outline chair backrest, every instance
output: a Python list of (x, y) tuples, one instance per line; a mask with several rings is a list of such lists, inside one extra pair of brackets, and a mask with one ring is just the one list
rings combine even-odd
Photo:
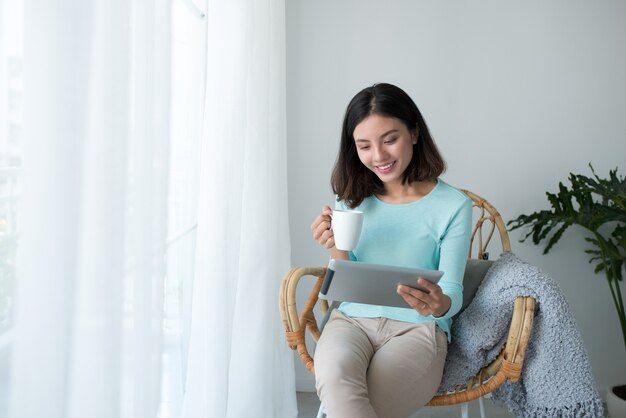
[(472, 300), (486, 273), (493, 261), (489, 260), (489, 253), (488, 248), (495, 231), (497, 230), (500, 240), (502, 251), (510, 251), (510, 241), (506, 227), (498, 211), (487, 201), (483, 198), (467, 190), (462, 190), (466, 195), (472, 199), (475, 214), (478, 214), (474, 222), (470, 239), (470, 246), (463, 283), (464, 287), (463, 296), (463, 304), (461, 310), (456, 314), (454, 318), (464, 311)]

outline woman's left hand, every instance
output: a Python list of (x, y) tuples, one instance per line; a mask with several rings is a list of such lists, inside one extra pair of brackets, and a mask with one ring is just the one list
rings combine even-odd
[(426, 292), (406, 285), (398, 285), (397, 292), (410, 306), (423, 316), (433, 315), (435, 317), (443, 316), (449, 309), (451, 305), (451, 299), (441, 291), (441, 287), (423, 278), (417, 277), (417, 284), (422, 288), (426, 289)]

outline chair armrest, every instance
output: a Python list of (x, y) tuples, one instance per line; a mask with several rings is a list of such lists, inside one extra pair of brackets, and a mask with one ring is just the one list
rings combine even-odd
[(535, 310), (535, 302), (534, 298), (526, 296), (527, 297), (518, 297), (515, 301), (515, 305), (509, 334), (504, 352), (504, 366), (511, 364), (507, 368), (507, 377), (513, 382), (519, 381), (527, 347), (531, 333)]
[(453, 405), (471, 401), (492, 392), (504, 383), (507, 379), (513, 382), (518, 381), (521, 375), (525, 353), (531, 333), (534, 316), (535, 301), (532, 297), (524, 296), (515, 299), (513, 313), (506, 344), (502, 351), (492, 363), (480, 370), (477, 375), (469, 379), (467, 384), (460, 386), (453, 392), (433, 397), (427, 405), (431, 406)]
[[(290, 348), (297, 351), (303, 363), (311, 373), (314, 373), (314, 360), (307, 351), (305, 335), (307, 328), (316, 342), (320, 338), (320, 333), (314, 313), (313, 309), (318, 301), (318, 295), (322, 285), (326, 271), (326, 267), (297, 267), (289, 270), (282, 280), (279, 293), (279, 308), (287, 342)], [(298, 314), (296, 303), (296, 292), (297, 286), (301, 278), (308, 275), (317, 277), (317, 280), (300, 314)], [(328, 303), (325, 301), (320, 301), (320, 305), (324, 314), (328, 308)]]

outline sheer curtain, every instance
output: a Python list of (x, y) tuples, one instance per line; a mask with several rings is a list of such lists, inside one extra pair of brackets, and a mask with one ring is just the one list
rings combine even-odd
[(285, 0), (208, 0), (207, 92), (201, 165), (195, 276), (193, 286), (187, 371), (183, 408), (184, 418), (243, 417), (296, 417), (293, 357), (283, 339), (277, 304), (277, 294), (280, 280), (288, 268), (290, 256), (287, 212), (285, 90)]
[(9, 414), (11, 418), (156, 417), (159, 400), (166, 212), (169, 84), (170, 1), (158, 0), (153, 2), (121, 0), (75, 2), (68, 0), (49, 2), (24, 0), (24, 135), (23, 142), (24, 194), (20, 210), (22, 230), (17, 249), (18, 253), (13, 342), (11, 346), (11, 372)]

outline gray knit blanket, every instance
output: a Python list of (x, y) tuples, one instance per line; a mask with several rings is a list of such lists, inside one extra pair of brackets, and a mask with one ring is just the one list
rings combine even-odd
[(518, 417), (603, 417), (603, 406), (599, 396), (582, 339), (566, 300), (557, 284), (546, 274), (536, 267), (522, 261), (510, 252), (505, 252), (489, 269), (472, 302), (452, 325), (452, 342), (449, 347), (440, 393), (464, 383), (497, 356), (506, 340), (515, 298), (519, 296), (532, 296), (537, 302), (534, 323), (525, 358), (521, 379), (517, 383), (506, 382), (492, 394), (494, 399), (502, 401), (512, 414)]

